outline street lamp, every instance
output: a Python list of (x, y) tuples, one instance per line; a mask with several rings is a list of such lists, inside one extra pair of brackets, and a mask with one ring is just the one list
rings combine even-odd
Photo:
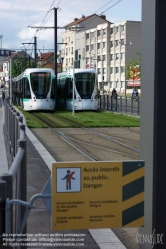
[(125, 61), (125, 77), (124, 81), (125, 85), (125, 99), (126, 97), (126, 46), (134, 44), (132, 43), (134, 42), (130, 42), (126, 44), (122, 43), (124, 42), (119, 41), (119, 45), (120, 43), (122, 47), (123, 44), (125, 47), (125, 59), (124, 57)]

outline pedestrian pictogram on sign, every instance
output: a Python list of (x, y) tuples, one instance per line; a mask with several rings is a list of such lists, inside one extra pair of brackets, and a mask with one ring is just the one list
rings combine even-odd
[(71, 172), (70, 170), (67, 170), (67, 173), (64, 178), (61, 179), (64, 180), (66, 179), (66, 190), (71, 190), (71, 180), (75, 180), (76, 179), (71, 176), (73, 176), (75, 172)]
[(81, 190), (81, 172), (80, 168), (57, 168), (56, 171), (56, 192), (80, 192)]

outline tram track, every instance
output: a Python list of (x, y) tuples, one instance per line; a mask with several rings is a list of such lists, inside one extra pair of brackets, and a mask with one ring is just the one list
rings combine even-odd
[[(138, 160), (139, 158), (139, 152), (138, 148), (133, 147), (135, 146), (138, 147), (139, 143), (139, 142), (114, 136), (104, 134), (103, 132), (100, 132), (94, 129), (87, 128), (80, 126), (80, 134), (70, 134), (66, 132), (66, 128), (58, 128), (60, 129), (53, 128), (47, 123), (43, 121), (43, 119), (38, 115), (36, 116), (34, 112), (32, 115), (33, 115), (38, 119), (53, 133), (58, 136), (69, 145), (76, 149), (79, 153), (83, 154), (88, 160), (93, 161), (100, 161), (105, 160), (104, 158), (99, 155), (104, 155), (110, 153), (110, 157), (108, 157), (108, 160), (111, 160), (111, 155), (114, 154), (114, 156), (117, 155), (117, 159), (121, 154), (121, 158), (125, 157), (124, 158), (124, 160), (128, 158)], [(84, 130), (87, 134), (85, 135), (81, 135)], [(86, 141), (87, 136), (89, 139), (87, 140)], [(106, 142), (107, 139), (110, 142)], [(57, 114), (56, 117), (57, 119)]]
[[(91, 129), (83, 127), (71, 128), (53, 128), (47, 125), (48, 128), (49, 129), (30, 129), (51, 154), (53, 149), (58, 151), (56, 155), (52, 154), (56, 161), (60, 162), (73, 160), (74, 161), (79, 161), (77, 154), (82, 154), (85, 158), (81, 157), (81, 161), (104, 161), (104, 156), (107, 161), (112, 161), (112, 156), (105, 157), (111, 153), (114, 155), (113, 160), (138, 160), (139, 156), (139, 132), (135, 132), (128, 128), (95, 128)], [(138, 248), (136, 240), (136, 235), (138, 232), (138, 228), (117, 228), (112, 230), (127, 248), (134, 249)], [(126, 150), (131, 152), (129, 153), (124, 153), (119, 150)], [(70, 158), (66, 155), (69, 150), (69, 154), (73, 154)], [(52, 141), (54, 140), (55, 148), (51, 148), (53, 145)], [(109, 148), (108, 144), (110, 144), (114, 149)], [(99, 154), (103, 154), (103, 157), (99, 157)], [(61, 154), (61, 157), (56, 157), (57, 155)], [(66, 145), (61, 146), (61, 143), (66, 144)], [(41, 119), (40, 121), (46, 125)], [(70, 147), (73, 148), (72, 152)], [(119, 149), (115, 149), (115, 147)], [(130, 247), (127, 246), (130, 245)]]

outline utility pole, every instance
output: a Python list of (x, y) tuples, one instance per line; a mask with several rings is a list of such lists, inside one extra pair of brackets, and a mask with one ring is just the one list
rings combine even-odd
[[(57, 44), (67, 44), (65, 43), (57, 43), (57, 28), (59, 28), (61, 27), (57, 27), (57, 10), (60, 8), (53, 8), (50, 10), (54, 10), (54, 27), (42, 27), (38, 26), (40, 27), (28, 26), (29, 27), (39, 29), (44, 29), (53, 28), (54, 30), (54, 64), (55, 80), (55, 94), (57, 91)], [(65, 28), (63, 27), (62, 27), (63, 30)], [(82, 28), (84, 28), (83, 26)]]
[(55, 80), (55, 94), (57, 91), (57, 8), (54, 8), (54, 64)]
[[(35, 69), (37, 66), (37, 44), (36, 37), (34, 37), (34, 43), (22, 43), (23, 45), (26, 44), (34, 44), (34, 62), (35, 60), (34, 65)], [(25, 51), (26, 53), (26, 50)]]
[[(29, 27), (39, 29), (44, 29), (53, 28), (54, 30), (54, 65), (55, 81), (55, 94), (57, 91), (57, 8), (54, 8), (50, 10), (54, 10), (54, 27), (41, 27), (27, 26)], [(36, 55), (36, 52), (35, 53)]]

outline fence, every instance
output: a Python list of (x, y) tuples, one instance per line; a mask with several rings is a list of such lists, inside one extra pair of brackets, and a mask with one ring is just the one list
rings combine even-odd
[(140, 115), (140, 98), (136, 101), (132, 98), (117, 97), (116, 99), (112, 98), (114, 97), (110, 95), (101, 95), (99, 99), (98, 108), (99, 109), (104, 110), (117, 112), (130, 114), (135, 115)]
[[(0, 247), (1, 249), (4, 242), (4, 237), (8, 234), (17, 234), (26, 209), (25, 205), (18, 205), (19, 201), (17, 200), (22, 200), (22, 203), (27, 201), (27, 165), (26, 140), (25, 125), (23, 125), (23, 117), (20, 116), (19, 112), (16, 111), (14, 107), (9, 104), (7, 100), (4, 100), (4, 108), (5, 120), (4, 124), (5, 128), (5, 136), (7, 140), (7, 144), (11, 163), (9, 171), (4, 174), (0, 176), (0, 222)], [(14, 196), (15, 198), (12, 203), (14, 203), (11, 209), (7, 208), (5, 213), (6, 203), (6, 199), (13, 199)], [(25, 235), (27, 231), (27, 228), (25, 225), (23, 232)], [(12, 248), (7, 246), (4, 248)]]

